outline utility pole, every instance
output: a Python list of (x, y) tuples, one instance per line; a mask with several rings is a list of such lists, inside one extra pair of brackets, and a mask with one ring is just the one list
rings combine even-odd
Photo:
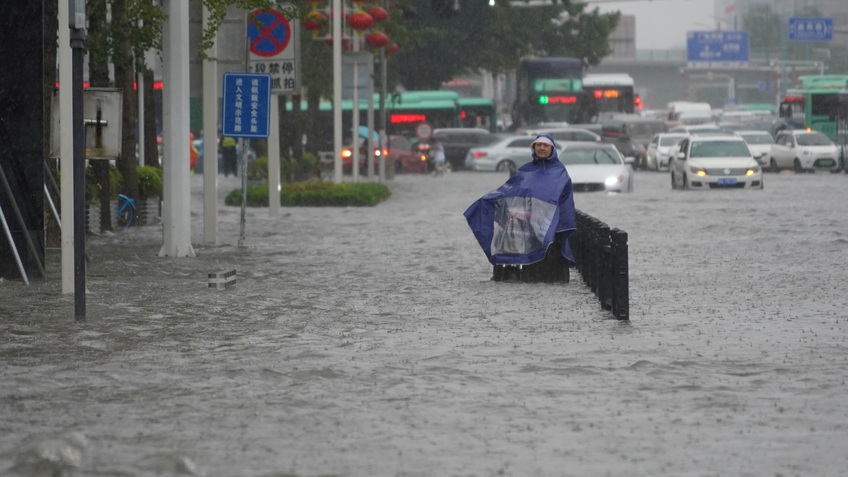
[(74, 270), (75, 320), (85, 320), (86, 314), (85, 245), (85, 137), (83, 87), (83, 75), (85, 48), (85, 0), (68, 0), (69, 11), (70, 44), (72, 51), (72, 113), (73, 149), (74, 221)]

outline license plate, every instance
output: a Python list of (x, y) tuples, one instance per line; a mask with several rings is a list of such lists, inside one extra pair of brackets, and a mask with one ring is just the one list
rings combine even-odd
[(736, 184), (737, 180), (734, 178), (719, 178), (718, 181), (718, 185), (721, 186), (731, 186)]
[(829, 159), (820, 159), (816, 161), (815, 166), (820, 167), (829, 168), (834, 166), (836, 162), (832, 159), (827, 158)]

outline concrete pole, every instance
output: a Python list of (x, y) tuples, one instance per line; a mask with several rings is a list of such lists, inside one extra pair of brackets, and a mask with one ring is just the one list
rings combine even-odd
[[(218, 161), (217, 163), (218, 151), (217, 143), (218, 135), (218, 85), (219, 79), (217, 69), (217, 39), (217, 35), (207, 53), (208, 57), (202, 62), (203, 74), (203, 136), (204, 140), (203, 155), (203, 224), (203, 243), (209, 245), (217, 245), (218, 237), (218, 227), (217, 216), (218, 210), (217, 195)], [(202, 27), (205, 32), (209, 25), (210, 12), (204, 3)]]
[(332, 0), (332, 33), (333, 41), (332, 45), (333, 59), (333, 108), (334, 126), (333, 130), (334, 148), (334, 183), (340, 183), (342, 179), (342, 163), (341, 159), (342, 141), (342, 109), (341, 107), (342, 95), (342, 19), (341, 14), (342, 4), (341, 0)]
[(379, 141), (374, 141), (375, 123), (374, 96), (374, 81), (373, 76), (374, 68), (373, 55), (368, 55), (368, 69), (367, 108), (367, 114), (366, 118), (368, 131), (368, 145), (367, 164), (368, 178), (373, 180), (375, 176), (374, 162), (375, 158), (374, 150), (379, 147), (381, 150), (381, 158), (383, 149)]
[[(60, 122), (61, 126), (60, 131), (60, 167), (62, 171), (73, 171), (73, 165), (72, 91), (72, 52), (70, 46), (69, 15), (69, 1), (58, 1), (59, 10), (58, 47), (60, 70)], [(74, 185), (72, 173), (61, 174), (61, 214), (62, 222), (61, 245), (62, 279), (62, 294), (74, 293), (74, 202), (73, 197)]]
[[(359, 83), (358, 79), (359, 71), (359, 57), (358, 32), (352, 40), (354, 42), (353, 69), (353, 88), (352, 111), (352, 140), (351, 158), (353, 182), (359, 182), (359, 158), (360, 160), (359, 139), (360, 113), (359, 108)], [(363, 141), (366, 145), (370, 143), (366, 141)]]
[(268, 140), (268, 167), (269, 217), (278, 217), (280, 213), (280, 193), (281, 189), (280, 180), (280, 142), (279, 138), (280, 134), (279, 127), (279, 102), (280, 96), (275, 94), (271, 94), (270, 105), (269, 135)]
[(190, 120), (189, 113), (190, 105), (189, 96), (189, 23), (188, 2), (184, 0), (164, 0), (164, 10), (167, 16), (163, 31), (163, 139), (164, 143), (163, 166), (163, 245), (158, 255), (176, 257), (195, 256), (190, 240), (190, 167), (189, 154)]

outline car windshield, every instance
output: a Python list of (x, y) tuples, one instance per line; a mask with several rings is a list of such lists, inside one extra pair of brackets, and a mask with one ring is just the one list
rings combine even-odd
[(744, 141), (736, 140), (711, 140), (707, 141), (693, 141), (690, 152), (690, 157), (694, 158), (715, 157), (750, 157), (750, 153)]
[(587, 148), (585, 149), (566, 149), (560, 156), (560, 160), (566, 165), (597, 164), (621, 164), (620, 158), (613, 150), (604, 148)]
[(770, 134), (739, 134), (748, 144), (773, 144), (774, 140)]
[(682, 135), (679, 135), (681, 136), (665, 136), (660, 139), (660, 145), (663, 146), (672, 146), (678, 143), (686, 136)]
[(807, 146), (832, 145), (832, 141), (824, 135), (820, 133), (806, 133), (802, 134), (797, 134), (796, 137), (798, 145)]

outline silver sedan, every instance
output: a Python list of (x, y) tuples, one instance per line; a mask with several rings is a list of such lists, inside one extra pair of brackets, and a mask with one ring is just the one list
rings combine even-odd
[(518, 168), (532, 160), (530, 145), (536, 136), (518, 135), (513, 135), (486, 146), (471, 148), (466, 155), (465, 166), (468, 170), (498, 172), (513, 172)]

